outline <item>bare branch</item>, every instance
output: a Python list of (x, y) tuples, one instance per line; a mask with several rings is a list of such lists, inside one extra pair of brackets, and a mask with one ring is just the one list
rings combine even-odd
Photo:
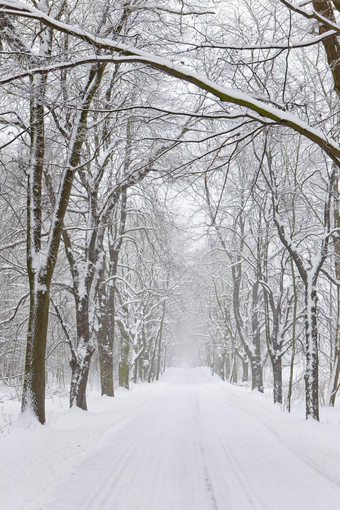
[[(25, 17), (36, 20), (49, 27), (76, 37), (88, 43), (92, 46), (109, 51), (114, 51), (131, 58), (126, 61), (133, 62), (141, 62), (180, 80), (190, 83), (218, 98), (222, 101), (239, 105), (254, 111), (260, 116), (268, 118), (283, 126), (289, 127), (314, 142), (340, 167), (340, 148), (318, 130), (313, 128), (297, 117), (289, 113), (267, 105), (263, 102), (249, 95), (227, 87), (222, 86), (183, 67), (174, 65), (168, 60), (116, 41), (95, 36), (88, 32), (69, 24), (63, 23), (28, 5), (23, 2), (19, 2), (14, 1), (0, 1), (0, 11), (17, 16)], [(336, 24), (332, 29), (340, 31)], [(286, 4), (292, 5), (285, 0), (281, 0)], [(314, 12), (309, 18), (316, 17)]]

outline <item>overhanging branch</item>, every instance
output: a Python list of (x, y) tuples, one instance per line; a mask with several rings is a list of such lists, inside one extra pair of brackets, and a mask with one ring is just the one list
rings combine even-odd
[[(313, 128), (292, 114), (269, 105), (249, 95), (227, 87), (222, 86), (204, 77), (198, 75), (185, 67), (172, 64), (169, 60), (154, 55), (134, 47), (109, 39), (97, 37), (88, 32), (69, 24), (63, 23), (47, 15), (43, 12), (22, 2), (11, 0), (0, 2), (0, 11), (11, 15), (29, 18), (37, 21), (55, 30), (71, 35), (88, 43), (93, 47), (119, 53), (121, 57), (104, 56), (108, 61), (118, 57), (120, 62), (136, 62), (143, 63), (168, 75), (194, 85), (218, 98), (222, 101), (238, 105), (254, 111), (260, 116), (273, 120), (280, 125), (288, 127), (301, 134), (316, 144), (334, 161), (336, 165), (340, 167), (340, 148), (329, 139), (320, 131)], [(286, 5), (291, 3), (283, 1)], [(95, 57), (97, 62), (99, 57)]]

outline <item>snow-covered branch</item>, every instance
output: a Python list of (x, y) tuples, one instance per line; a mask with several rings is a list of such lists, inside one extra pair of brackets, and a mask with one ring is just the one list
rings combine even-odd
[[(121, 54), (125, 57), (131, 57), (130, 62), (134, 61), (148, 65), (171, 76), (192, 84), (218, 98), (222, 101), (232, 103), (254, 111), (260, 116), (268, 118), (283, 126), (289, 127), (314, 142), (338, 165), (340, 164), (340, 147), (318, 130), (312, 127), (297, 117), (287, 112), (268, 105), (246, 93), (227, 87), (222, 86), (208, 79), (193, 72), (189, 69), (182, 66), (175, 65), (167, 59), (159, 57), (134, 47), (110, 39), (97, 37), (89, 32), (55, 19), (41, 11), (21, 1), (0, 1), (0, 12), (28, 18), (39, 21), (46, 26), (58, 31), (66, 33), (87, 42), (91, 46), (102, 50), (113, 51)], [(331, 28), (337, 30), (338, 26)]]

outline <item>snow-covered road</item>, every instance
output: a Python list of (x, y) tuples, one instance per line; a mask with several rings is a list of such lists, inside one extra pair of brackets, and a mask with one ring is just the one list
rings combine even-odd
[[(228, 386), (211, 377), (205, 369), (177, 369), (171, 371), (162, 382), (154, 386), (148, 399), (144, 400), (137, 413), (115, 425), (101, 449), (81, 463), (71, 476), (52, 491), (44, 501), (29, 507), (38, 510), (245, 510), (327, 510), (340, 508), (340, 488), (299, 458), (287, 445), (282, 443), (274, 428), (245, 408), (240, 408), (232, 393), (228, 393)], [(140, 392), (141, 398), (145, 398), (145, 392)]]

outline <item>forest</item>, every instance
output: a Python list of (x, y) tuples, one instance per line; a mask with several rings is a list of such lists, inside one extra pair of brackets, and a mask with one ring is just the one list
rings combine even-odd
[(91, 383), (103, 395), (113, 397), (118, 386), (128, 389), (132, 383), (158, 381), (166, 367), (182, 363), (209, 367), (213, 374), (235, 385), (241, 384), (261, 393), (270, 387), (273, 401), (287, 411), (304, 404), (306, 419), (319, 421), (321, 406), (335, 406), (340, 383), (340, 158), (339, 133), (340, 63), (340, 2), (327, 0), (298, 1), (282, 0), (157, 0), (84, 0), (0, 0), (0, 109), (0, 294), (0, 386), (21, 401), (22, 412), (30, 408), (42, 425), (46, 422), (45, 397), (54, 392), (68, 392), (70, 405), (87, 410), (87, 389)]

